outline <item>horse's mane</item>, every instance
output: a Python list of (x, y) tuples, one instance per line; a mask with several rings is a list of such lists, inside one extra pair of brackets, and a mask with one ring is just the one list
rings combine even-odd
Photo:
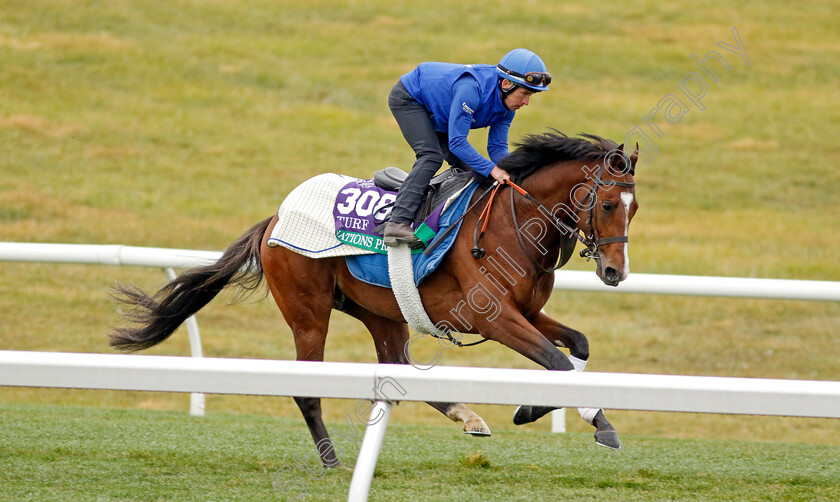
[(516, 149), (508, 156), (499, 162), (499, 167), (507, 171), (517, 183), (543, 167), (558, 162), (578, 160), (596, 160), (604, 157), (618, 146), (614, 141), (590, 134), (580, 133), (581, 138), (571, 137), (553, 128), (551, 132), (527, 135), (520, 142), (515, 143)]

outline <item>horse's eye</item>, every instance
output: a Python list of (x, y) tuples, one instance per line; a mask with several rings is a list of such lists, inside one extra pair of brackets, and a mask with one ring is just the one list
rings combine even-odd
[(615, 207), (611, 202), (606, 201), (602, 203), (602, 208), (605, 213), (611, 213), (614, 211)]

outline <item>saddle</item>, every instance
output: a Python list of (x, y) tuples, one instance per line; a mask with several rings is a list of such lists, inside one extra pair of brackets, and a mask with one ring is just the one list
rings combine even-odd
[[(423, 221), (436, 208), (454, 194), (463, 188), (474, 176), (471, 171), (466, 171), (456, 168), (450, 168), (432, 178), (425, 192), (423, 201), (415, 217), (415, 221)], [(409, 174), (396, 167), (387, 167), (374, 172), (373, 179), (375, 185), (383, 189), (397, 192)]]

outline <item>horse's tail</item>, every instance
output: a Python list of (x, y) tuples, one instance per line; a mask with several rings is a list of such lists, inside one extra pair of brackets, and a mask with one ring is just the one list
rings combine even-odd
[(158, 292), (151, 296), (135, 286), (116, 283), (110, 295), (115, 301), (132, 306), (131, 310), (123, 313), (126, 319), (140, 326), (128, 327), (117, 327), (109, 334), (111, 346), (121, 351), (132, 352), (149, 348), (165, 340), (189, 317), (200, 310), (228, 285), (236, 285), (251, 293), (262, 283), (263, 274), (260, 256), (261, 240), (272, 218), (268, 218), (253, 227), (229, 247), (218, 261), (210, 265), (189, 269), (162, 287)]

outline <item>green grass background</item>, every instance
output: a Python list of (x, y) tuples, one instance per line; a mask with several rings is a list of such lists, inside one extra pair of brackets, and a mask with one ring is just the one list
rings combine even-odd
[[(485, 440), (442, 432), (440, 427), (404, 425), (389, 427), (371, 487), (370, 501), (442, 500), (475, 501), (591, 500), (604, 502), (667, 500), (716, 501), (831, 501), (840, 498), (838, 447), (825, 445), (761, 443), (714, 440), (683, 440), (625, 435), (623, 452), (593, 446), (590, 434), (547, 434), (537, 431), (505, 431)], [(288, 482), (305, 483), (307, 501), (345, 501), (352, 473), (347, 467), (322, 472), (303, 420), (218, 413), (202, 418), (171, 412), (0, 404), (0, 432), (4, 469), (0, 470), (0, 500), (33, 501), (95, 500), (272, 501), (292, 500), (297, 491)], [(353, 465), (360, 445), (351, 438), (337, 438), (338, 454), (345, 465)], [(347, 424), (335, 422), (328, 425), (349, 432)]]
[[(677, 124), (659, 120), (658, 158), (637, 168), (639, 212), (631, 228), (631, 268), (634, 272), (825, 280), (840, 280), (838, 203), (840, 199), (840, 31), (840, 12), (833, 1), (662, 2), (544, 2), (222, 1), (1, 1), (0, 11), (0, 240), (128, 245), (222, 250), (254, 223), (270, 215), (293, 187), (319, 172), (340, 172), (364, 178), (385, 165), (410, 166), (413, 158), (387, 108), (386, 97), (396, 79), (422, 60), (495, 63), (509, 49), (523, 45), (541, 54), (555, 78), (551, 91), (536, 96), (513, 122), (511, 140), (553, 127), (569, 133), (591, 132), (620, 141), (686, 74), (701, 71), (688, 56), (718, 50), (733, 67), (717, 70), (721, 81), (708, 83), (703, 112), (694, 108)], [(840, 306), (830, 303), (557, 292), (546, 308), (553, 317), (588, 334), (591, 345), (590, 371), (840, 380)], [(105, 334), (118, 319), (105, 291), (115, 279), (156, 289), (165, 277), (154, 269), (38, 264), (0, 263), (0, 346), (5, 349), (109, 353)], [(840, 422), (829, 420), (609, 411), (613, 423), (626, 435), (840, 445)], [(198, 314), (206, 356), (294, 359), (293, 339), (272, 301), (263, 299), (228, 307), (225, 296)], [(0, 389), (0, 402), (80, 405), (126, 409), (187, 410), (188, 396), (150, 393), (16, 389)], [(373, 362), (376, 356), (363, 326), (336, 313), (327, 344), (327, 360)], [(267, 415), (301, 421), (290, 398), (208, 396), (207, 412)], [(501, 346), (486, 343), (475, 349), (448, 350), (440, 364), (531, 368), (535, 365)], [(457, 427), (423, 404), (403, 403), (391, 416), (394, 424), (441, 426), (440, 439), (459, 436)], [(512, 407), (474, 406), (500, 438), (513, 431)], [(187, 355), (188, 341), (184, 330), (148, 353)], [(749, 66), (716, 43), (734, 44), (731, 28), (736, 26), (750, 59)], [(326, 401), (326, 418), (339, 421), (354, 403)], [(574, 433), (590, 430), (572, 411), (567, 424)], [(544, 435), (550, 424), (545, 420), (523, 428)], [(592, 271), (593, 265), (575, 258), (567, 267)], [(480, 150), (484, 139), (479, 130), (470, 137)], [(311, 441), (304, 431), (295, 440)]]

